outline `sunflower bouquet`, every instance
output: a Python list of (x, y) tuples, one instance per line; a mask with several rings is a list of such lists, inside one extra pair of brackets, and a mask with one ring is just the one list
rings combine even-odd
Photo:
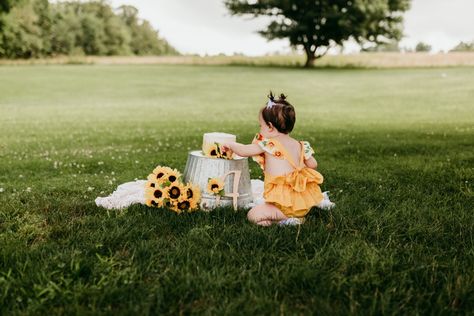
[(191, 183), (184, 184), (180, 181), (181, 173), (175, 169), (164, 166), (157, 166), (149, 176), (146, 185), (145, 195), (146, 201), (146, 205), (159, 208), (164, 207), (168, 208), (178, 213), (185, 211), (190, 212), (197, 210), (201, 196), (201, 192), (198, 186)]
[(215, 142), (214, 143), (204, 146), (203, 153), (205, 156), (215, 158), (229, 159), (233, 159), (233, 152), (229, 150), (225, 151), (221, 150), (221, 146), (219, 143)]

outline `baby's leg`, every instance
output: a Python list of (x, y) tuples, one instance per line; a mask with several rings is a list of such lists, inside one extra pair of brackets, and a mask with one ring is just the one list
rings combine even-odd
[(258, 225), (265, 226), (269, 226), (273, 224), (273, 222), (278, 222), (287, 218), (275, 205), (268, 203), (258, 205), (254, 207), (248, 212), (247, 216), (249, 221)]

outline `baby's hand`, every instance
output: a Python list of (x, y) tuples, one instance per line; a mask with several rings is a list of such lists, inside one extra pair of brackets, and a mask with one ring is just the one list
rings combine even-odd
[(225, 143), (221, 144), (220, 148), (222, 152), (232, 151), (230, 150), (232, 150), (231, 145), (232, 147), (232, 143)]

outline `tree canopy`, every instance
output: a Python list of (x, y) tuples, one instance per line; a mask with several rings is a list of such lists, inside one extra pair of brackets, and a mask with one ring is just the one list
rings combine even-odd
[(11, 8), (18, 0), (0, 0), (0, 13), (9, 12)]
[(464, 42), (462, 41), (452, 49), (451, 48), (450, 52), (473, 52), (474, 50), (474, 41), (470, 42)]
[(254, 17), (263, 16), (269, 16), (271, 21), (266, 28), (258, 32), (270, 40), (288, 38), (292, 47), (302, 47), (307, 56), (306, 67), (313, 65), (314, 60), (324, 55), (332, 45), (343, 45), (344, 41), (352, 39), (362, 45), (400, 39), (402, 35), (403, 12), (409, 8), (410, 0), (250, 0), (225, 0), (225, 5), (233, 15), (241, 15)]
[(78, 54), (97, 55), (173, 55), (178, 53), (167, 41), (159, 37), (158, 33), (148, 21), (139, 18), (137, 9), (131, 6), (124, 6), (114, 9), (105, 1), (89, 1), (85, 2), (73, 1), (51, 3), (47, 0), (22, 0), (11, 6), (14, 0), (2, 0), (0, 7), (4, 13), (0, 15), (0, 57), (13, 58), (23, 58), (62, 55), (74, 55)]
[(416, 45), (415, 50), (417, 52), (430, 52), (432, 50), (432, 46), (428, 44), (423, 42), (420, 42)]
[(374, 46), (366, 47), (362, 48), (363, 53), (364, 52), (400, 52), (401, 50), (399, 42), (396, 40), (391, 40), (393, 41), (378, 43)]

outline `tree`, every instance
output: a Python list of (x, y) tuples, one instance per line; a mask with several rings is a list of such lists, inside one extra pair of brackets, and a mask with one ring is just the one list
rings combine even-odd
[(19, 0), (0, 0), (0, 13), (8, 13), (11, 9), (18, 1)]
[(451, 48), (450, 52), (473, 52), (474, 50), (474, 41), (470, 43), (466, 43), (461, 41), (461, 42), (452, 49)]
[(43, 39), (43, 33), (41, 28), (40, 19), (35, 10), (37, 7), (34, 5), (41, 0), (33, 0), (35, 1), (21, 3), (21, 4), (12, 8), (9, 13), (2, 18), (2, 22), (3, 26), (0, 33), (0, 57), (17, 58), (27, 58), (40, 56), (44, 50)]
[(118, 15), (129, 29), (131, 34), (130, 48), (131, 48), (133, 54), (138, 55), (161, 55), (168, 54), (175, 55), (179, 53), (165, 40), (159, 37), (158, 31), (154, 30), (151, 24), (145, 20), (141, 20), (138, 16), (138, 9), (129, 5), (121, 5), (116, 11)]
[(400, 39), (402, 35), (401, 29), (403, 20), (402, 13), (408, 9), (410, 0), (250, 0), (225, 0), (225, 5), (233, 15), (239, 15), (255, 17), (262, 16), (268, 16), (272, 19), (266, 29), (258, 32), (269, 40), (288, 38), (292, 47), (302, 47), (307, 57), (305, 68), (313, 65), (315, 60), (325, 55), (332, 45), (343, 45), (344, 41), (351, 38), (363, 46), (368, 43), (377, 43)]
[(18, 1), (19, 0), (0, 0), (0, 31), (1, 33), (3, 29), (5, 24), (4, 18), (4, 14), (8, 13), (12, 8)]
[(416, 45), (415, 50), (417, 52), (430, 52), (432, 49), (431, 45), (421, 42), (420, 42)]
[(376, 45), (371, 47), (363, 48), (362, 51), (365, 52), (400, 52), (400, 49), (399, 42), (395, 40), (389, 42), (379, 43)]
[[(77, 1), (62, 1), (52, 2), (45, 0), (0, 0), (0, 58), (25, 58), (61, 55), (74, 55), (78, 54), (95, 55), (162, 55), (166, 54), (173, 55), (179, 54), (167, 41), (159, 37), (158, 31), (154, 30), (150, 22), (138, 18), (138, 10), (130, 6), (124, 6), (115, 11), (105, 0)], [(15, 6), (10, 5), (15, 2)]]

